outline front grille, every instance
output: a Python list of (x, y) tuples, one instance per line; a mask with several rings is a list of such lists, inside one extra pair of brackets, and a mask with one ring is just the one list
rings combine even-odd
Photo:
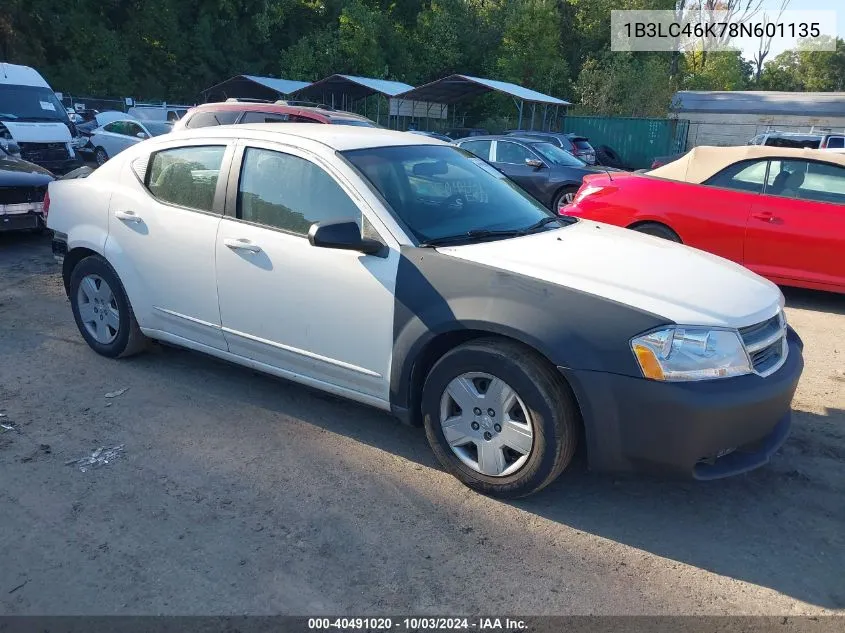
[(781, 311), (777, 315), (763, 322), (746, 327), (739, 330), (755, 372), (762, 376), (766, 376), (772, 373), (782, 366), (785, 361), (788, 348), (786, 341), (786, 321)]
[(39, 202), (43, 201), (47, 189), (46, 185), (42, 187), (0, 187), (0, 205), (22, 204), (26, 203)]
[(60, 142), (46, 143), (35, 143), (19, 142), (21, 157), (25, 160), (36, 163), (63, 161), (71, 158), (67, 148), (66, 144)]

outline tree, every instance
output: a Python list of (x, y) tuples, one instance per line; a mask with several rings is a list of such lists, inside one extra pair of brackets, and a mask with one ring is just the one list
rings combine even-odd
[(705, 56), (705, 51), (696, 51), (683, 56), (684, 73), (683, 88), (691, 90), (744, 90), (748, 88), (753, 69), (751, 62), (744, 59), (739, 51), (717, 51)]
[(804, 91), (838, 91), (845, 90), (845, 41), (837, 38), (834, 51), (795, 50), (785, 51), (764, 65), (759, 86), (767, 90)]
[(575, 90), (579, 112), (626, 116), (643, 116), (650, 117), (665, 116), (673, 95), (679, 86), (666, 72), (669, 53), (636, 54), (607, 52), (602, 55), (586, 60), (575, 84)]
[(527, 0), (522, 3), (512, 5), (504, 14), (505, 27), (494, 68), (498, 76), (505, 80), (532, 88), (545, 93), (565, 94), (569, 87), (569, 70), (562, 56), (560, 41), (561, 21), (556, 2), (549, 0)]

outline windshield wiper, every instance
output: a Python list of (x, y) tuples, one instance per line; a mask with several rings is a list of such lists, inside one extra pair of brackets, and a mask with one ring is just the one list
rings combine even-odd
[(553, 217), (549, 216), (527, 227), (520, 229), (497, 230), (483, 229), (478, 229), (470, 230), (464, 233), (430, 239), (420, 244), (420, 247), (431, 247), (452, 244), (463, 241), (470, 241), (476, 239), (503, 237), (516, 237), (526, 235), (534, 232), (552, 222), (564, 222), (561, 218)]
[(561, 219), (562, 218), (550, 216), (542, 219), (526, 228), (520, 230), (519, 234), (523, 235), (531, 233), (553, 222), (563, 223)]

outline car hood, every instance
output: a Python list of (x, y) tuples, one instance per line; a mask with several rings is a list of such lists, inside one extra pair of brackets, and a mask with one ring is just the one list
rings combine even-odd
[(443, 254), (528, 276), (598, 296), (652, 313), (679, 324), (738, 328), (758, 323), (775, 315), (783, 304), (783, 296), (777, 286), (741, 266), (702, 251), (618, 227), (586, 221), (580, 221), (568, 227), (522, 237), (466, 245), (437, 248)]
[(28, 187), (45, 185), (54, 179), (51, 172), (35, 164), (22, 160), (5, 156), (0, 151), (0, 187)]

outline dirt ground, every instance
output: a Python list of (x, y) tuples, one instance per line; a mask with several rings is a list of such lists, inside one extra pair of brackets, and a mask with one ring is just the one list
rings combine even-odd
[[(402, 426), (387, 415), (190, 352), (167, 348), (118, 362), (94, 355), (78, 334), (46, 238), (0, 234), (0, 422), (13, 429), (0, 429), (0, 613), (7, 614), (623, 614), (818, 614), (845, 610), (845, 296), (788, 290), (788, 317), (805, 340), (806, 369), (795, 400), (795, 426), (790, 440), (769, 465), (751, 474), (706, 484), (637, 477), (596, 476), (575, 468), (537, 496), (509, 504), (471, 493), (436, 465), (420, 430)], [(84, 471), (68, 462), (122, 444), (125, 452), (105, 465)], [(106, 399), (105, 395), (129, 387), (122, 395)]]

